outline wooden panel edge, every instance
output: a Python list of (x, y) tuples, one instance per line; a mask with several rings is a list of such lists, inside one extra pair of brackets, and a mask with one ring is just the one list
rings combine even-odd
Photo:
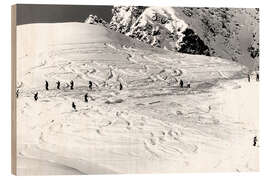
[(16, 114), (16, 95), (15, 97), (16, 89), (16, 56), (17, 58), (16, 51), (16, 22), (17, 18), (16, 11), (16, 5), (12, 5), (11, 8), (11, 172), (13, 175), (17, 175), (17, 135)]

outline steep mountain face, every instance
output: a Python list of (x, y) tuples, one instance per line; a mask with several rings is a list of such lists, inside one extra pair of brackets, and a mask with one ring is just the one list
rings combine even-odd
[(242, 63), (252, 69), (256, 69), (258, 67), (259, 49), (259, 9), (235, 8), (181, 8), (159, 7), (130, 7), (118, 6), (113, 8), (113, 16), (110, 25), (111, 29), (152, 45), (153, 46), (184, 53), (207, 55), (221, 57)]
[(150, 44), (156, 47), (162, 47), (171, 50), (193, 54), (202, 54), (209, 55), (209, 50), (208, 48), (199, 37), (195, 34), (193, 30), (188, 28), (188, 24), (176, 16), (173, 8), (165, 7), (148, 7), (150, 8), (142, 7), (124, 7), (115, 7), (113, 10), (113, 17), (110, 24), (110, 27), (115, 30), (126, 35), (137, 39)]
[(124, 34), (129, 32), (132, 25), (136, 22), (139, 17), (143, 12), (146, 8), (147, 7), (139, 6), (127, 6), (129, 7), (124, 6), (120, 6), (112, 9), (113, 18), (111, 19), (110, 28), (116, 31)]

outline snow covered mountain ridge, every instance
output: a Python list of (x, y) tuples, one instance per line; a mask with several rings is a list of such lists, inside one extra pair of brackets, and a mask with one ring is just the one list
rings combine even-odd
[(102, 25), (107, 26), (108, 24), (106, 21), (101, 18), (98, 17), (98, 16), (90, 14), (86, 20), (84, 22), (88, 24), (104, 24)]
[[(188, 24), (184, 21), (177, 17), (173, 8), (169, 7), (150, 7), (146, 8), (138, 7), (115, 7), (113, 10), (113, 15), (112, 19), (110, 23), (110, 27), (115, 30), (126, 35), (137, 39), (150, 44), (157, 47), (161, 47), (172, 50), (181, 51), (181, 45), (185, 36), (185, 33), (188, 28)], [(192, 54), (203, 54), (208, 55), (209, 53), (196, 50), (193, 52), (189, 52)], [(203, 49), (207, 51), (207, 48)], [(137, 13), (132, 13), (135, 11)]]
[(116, 6), (112, 10), (113, 16), (110, 23), (110, 28), (116, 31), (149, 44), (153, 46), (184, 53), (207, 55), (220, 57), (233, 60), (245, 65), (252, 69), (258, 68), (259, 48), (259, 9), (243, 8), (190, 8), (166, 7)]

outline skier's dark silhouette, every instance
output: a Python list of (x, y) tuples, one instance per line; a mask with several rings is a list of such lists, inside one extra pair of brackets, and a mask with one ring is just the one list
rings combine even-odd
[(56, 82), (57, 86), (57, 89), (60, 89), (60, 81), (58, 81)]
[(253, 139), (253, 146), (256, 146), (257, 142), (257, 137), (256, 135)]
[(210, 104), (208, 107), (208, 112), (210, 112), (212, 108)]
[(34, 95), (34, 100), (37, 101), (38, 99), (38, 93), (37, 91)]
[(87, 102), (88, 102), (88, 94), (87, 92), (84, 96), (84, 101)]
[(93, 90), (92, 89), (92, 84), (93, 84), (90, 80), (89, 83), (89, 89)]
[(191, 87), (189, 82), (187, 85), (187, 88), (190, 88)]
[(180, 86), (182, 89), (184, 84), (183, 80), (180, 80)]
[(76, 106), (74, 102), (72, 102), (72, 108), (76, 111), (77, 111)]
[(49, 90), (49, 87), (48, 89), (49, 85), (48, 81), (45, 81), (45, 89), (48, 90)]
[(256, 81), (259, 81), (259, 73), (256, 73)]
[(74, 84), (73, 80), (71, 80), (70, 85), (70, 89), (73, 90)]
[(19, 89), (17, 89), (16, 92), (16, 98), (20, 97), (19, 96)]
[(120, 82), (119, 89), (120, 90), (124, 89), (123, 88), (123, 86)]
[(250, 82), (250, 75), (248, 73), (248, 82)]

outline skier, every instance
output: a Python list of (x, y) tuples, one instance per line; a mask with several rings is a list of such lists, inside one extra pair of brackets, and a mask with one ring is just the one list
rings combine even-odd
[(259, 81), (259, 73), (256, 73), (256, 81)]
[(20, 97), (19, 96), (19, 89), (17, 89), (16, 92), (16, 98)]
[(34, 95), (34, 100), (37, 101), (38, 99), (38, 93), (37, 91)]
[(180, 86), (182, 89), (184, 84), (183, 80), (180, 80)]
[(250, 82), (250, 74), (248, 74), (248, 82)]
[(93, 90), (92, 89), (92, 83), (93, 82), (89, 81), (89, 89)]
[(72, 108), (76, 111), (77, 111), (76, 106), (74, 102), (72, 102)]
[(84, 96), (84, 101), (87, 102), (88, 102), (88, 94), (87, 92)]
[(190, 86), (190, 82), (187, 83), (187, 88), (188, 88), (192, 87)]
[(71, 80), (70, 85), (70, 89), (73, 90), (74, 84), (73, 80)]
[(49, 86), (49, 84), (47, 80), (45, 82), (45, 89), (48, 90), (50, 89), (48, 88)]
[(123, 86), (120, 82), (119, 89), (120, 90), (124, 89), (123, 88)]
[(208, 108), (208, 112), (212, 111), (211, 110), (211, 105), (209, 105)]
[(60, 81), (58, 81), (56, 82), (57, 86), (57, 89), (60, 89)]
[(257, 137), (256, 135), (253, 139), (253, 146), (256, 146), (258, 139), (257, 141)]

